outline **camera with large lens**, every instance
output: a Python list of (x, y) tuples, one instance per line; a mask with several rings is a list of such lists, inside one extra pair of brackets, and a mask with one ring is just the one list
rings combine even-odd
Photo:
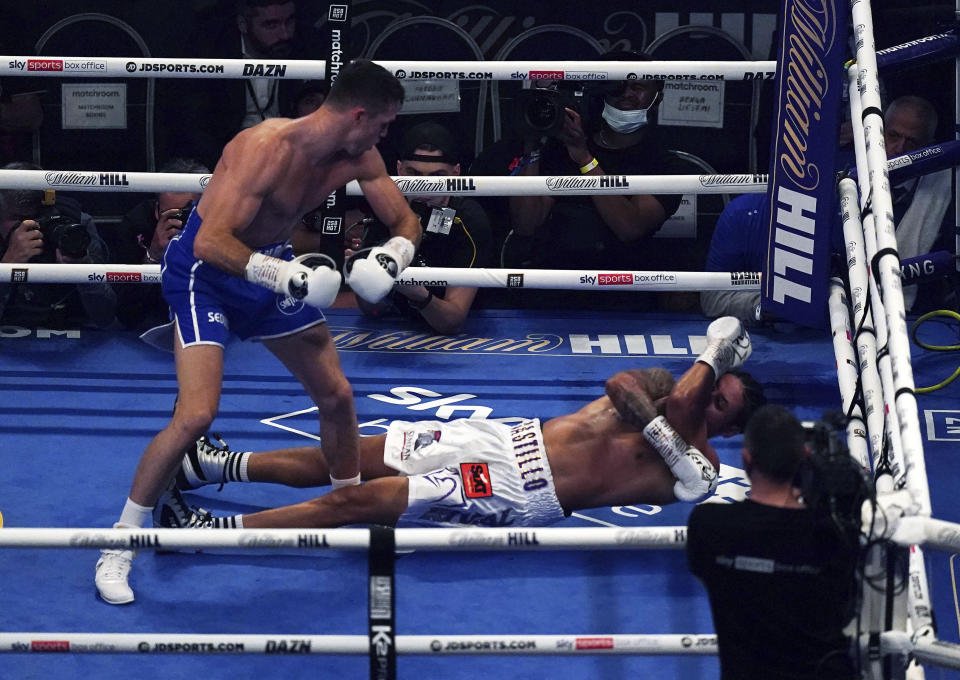
[(516, 100), (516, 119), (515, 123), (518, 133), (523, 137), (556, 137), (563, 129), (567, 108), (580, 112), (583, 95), (583, 89), (572, 90), (550, 87), (552, 88), (536, 88), (519, 91)]
[(84, 226), (71, 218), (57, 213), (51, 213), (35, 218), (44, 241), (43, 260), (55, 261), (55, 251), (59, 250), (63, 256), (73, 259), (81, 259), (87, 255), (87, 250), (91, 242), (90, 234)]
[(180, 208), (174, 213), (170, 215), (170, 218), (178, 220), (185, 225), (193, 209), (193, 201), (191, 200), (184, 206)]
[(835, 525), (850, 536), (858, 535), (860, 529), (861, 505), (871, 496), (871, 486), (868, 474), (850, 454), (845, 442), (845, 417), (838, 413), (826, 413), (821, 420), (803, 423), (808, 454), (801, 464), (797, 477), (797, 485), (801, 490), (805, 505), (815, 513), (830, 518)]

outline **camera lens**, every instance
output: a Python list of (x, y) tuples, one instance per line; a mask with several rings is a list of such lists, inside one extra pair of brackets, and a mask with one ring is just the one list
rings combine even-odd
[(533, 99), (526, 110), (526, 121), (529, 126), (536, 130), (551, 130), (556, 124), (561, 111), (554, 99), (546, 96), (540, 96)]

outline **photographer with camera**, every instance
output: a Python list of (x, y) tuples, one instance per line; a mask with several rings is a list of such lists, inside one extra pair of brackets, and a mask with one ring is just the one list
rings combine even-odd
[[(410, 206), (419, 217), (424, 230), (423, 238), (411, 266), (450, 267), (463, 268), (492, 266), (492, 233), (487, 214), (478, 202), (468, 197), (428, 194), (432, 190), (445, 188), (445, 178), (460, 175), (459, 153), (454, 137), (448, 129), (434, 122), (423, 122), (412, 127), (401, 137), (397, 175), (419, 179), (410, 181), (421, 186), (426, 195), (407, 196)], [(371, 304), (357, 298), (358, 305), (365, 313), (377, 317), (393, 313), (421, 319), (436, 333), (455, 334), (462, 326), (477, 295), (477, 288), (468, 286), (444, 286), (425, 282), (419, 286), (397, 285), (389, 296), (379, 303)], [(355, 232), (362, 230), (361, 247), (374, 246), (390, 237), (386, 226), (364, 215), (349, 222), (347, 238), (356, 236)], [(416, 269), (410, 269), (407, 274), (417, 279)], [(348, 243), (347, 248), (354, 251), (356, 243)]]
[[(107, 249), (99, 234), (91, 216), (81, 211), (79, 203), (69, 198), (54, 195), (53, 191), (1, 189), (2, 211), (0, 217), (0, 263), (104, 263), (107, 259)], [(116, 320), (117, 297), (109, 283), (92, 283), (80, 284), (54, 284), (8, 283), (0, 284), (0, 321), (33, 328), (41, 327), (61, 329), (90, 324), (103, 329)], [(41, 170), (39, 166), (21, 161), (5, 165), (3, 169), (26, 170)]]
[[(608, 175), (660, 175), (684, 172), (668, 152), (651, 123), (662, 95), (663, 81), (634, 79), (623, 81), (592, 81), (579, 97), (551, 96), (540, 87), (520, 100), (518, 119), (527, 152), (518, 165), (520, 175), (568, 175), (592, 178)], [(527, 263), (532, 267), (564, 269), (643, 269), (650, 238), (679, 207), (680, 195), (605, 194), (588, 196), (518, 196), (510, 198), (510, 216), (515, 235), (527, 240)], [(603, 60), (650, 60), (644, 53), (619, 51), (605, 54)]]
[[(769, 404), (757, 410), (745, 427), (742, 464), (752, 486), (747, 500), (730, 504), (710, 503), (696, 506), (689, 517), (686, 549), (690, 570), (701, 580), (708, 591), (719, 648), (721, 676), (724, 680), (747, 678), (834, 679), (854, 678), (851, 643), (843, 630), (853, 617), (856, 598), (855, 574), (858, 555), (857, 529), (860, 505), (856, 498), (847, 503), (840, 496), (858, 492), (859, 468), (842, 446), (827, 447), (820, 438), (813, 438), (808, 453), (807, 432), (794, 415), (782, 407)], [(837, 516), (842, 507), (850, 517)]]
[[(103, 236), (108, 246), (112, 262), (128, 264), (160, 264), (170, 239), (180, 231), (201, 194), (195, 193), (159, 192), (154, 197), (143, 200), (126, 213), (119, 224), (103, 229)], [(145, 330), (167, 322), (169, 311), (158, 284), (118, 285), (118, 318), (125, 327), (140, 330)], [(185, 158), (174, 158), (157, 171), (163, 173), (209, 174), (209, 169), (198, 161)]]

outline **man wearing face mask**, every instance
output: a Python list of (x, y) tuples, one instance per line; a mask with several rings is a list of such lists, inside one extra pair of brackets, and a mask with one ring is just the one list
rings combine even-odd
[[(510, 199), (511, 223), (516, 235), (529, 239), (528, 265), (539, 268), (578, 269), (601, 268), (635, 270), (644, 269), (644, 250), (649, 249), (649, 239), (679, 206), (680, 195), (604, 195), (587, 196), (517, 196)], [(683, 172), (658, 137), (653, 118), (662, 93), (663, 81), (636, 79), (602, 84), (602, 112), (595, 122), (590, 120), (589, 96), (578, 111), (568, 107), (562, 132), (545, 140), (528, 140), (520, 175), (570, 175), (588, 177), (607, 175), (650, 175), (679, 174)], [(603, 60), (650, 60), (646, 54), (635, 52), (613, 52), (604, 55)]]

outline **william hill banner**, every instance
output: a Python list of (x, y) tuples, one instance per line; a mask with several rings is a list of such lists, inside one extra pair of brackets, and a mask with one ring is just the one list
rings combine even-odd
[(843, 65), (846, 53), (847, 7), (841, 0), (780, 0), (780, 22), (783, 28), (777, 61), (776, 87), (778, 107), (773, 133), (768, 201), (770, 220), (762, 283), (762, 309), (782, 318), (808, 326), (823, 327), (827, 319), (827, 294), (830, 253), (830, 231), (834, 218), (836, 194), (834, 177), (838, 106), (845, 81)]

